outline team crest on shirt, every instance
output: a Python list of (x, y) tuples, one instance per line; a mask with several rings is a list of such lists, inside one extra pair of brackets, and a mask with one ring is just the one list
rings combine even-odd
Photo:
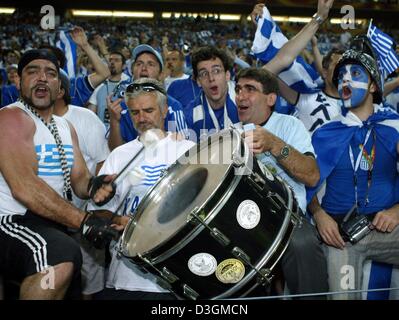
[(370, 170), (369, 169), (369, 162), (367, 158), (363, 155), (362, 156), (360, 163), (360, 169), (366, 171)]

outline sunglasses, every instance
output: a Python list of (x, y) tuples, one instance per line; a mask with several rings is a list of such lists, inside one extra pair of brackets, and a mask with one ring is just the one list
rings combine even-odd
[(158, 85), (153, 83), (143, 83), (137, 84), (131, 83), (133, 84), (128, 85), (126, 89), (126, 93), (131, 93), (135, 92), (140, 91), (150, 92), (157, 91), (161, 93), (166, 96), (167, 94), (165, 90), (165, 89)]

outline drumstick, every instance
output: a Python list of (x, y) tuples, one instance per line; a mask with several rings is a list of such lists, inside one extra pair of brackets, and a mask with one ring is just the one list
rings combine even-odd
[(156, 133), (156, 130), (150, 129), (146, 131), (140, 136), (140, 140), (142, 143), (142, 145), (138, 152), (134, 155), (132, 159), (124, 166), (114, 179), (113, 182), (116, 183), (118, 179), (134, 161), (137, 157), (141, 154), (145, 147), (149, 147), (154, 145), (160, 140), (161, 140), (160, 136)]

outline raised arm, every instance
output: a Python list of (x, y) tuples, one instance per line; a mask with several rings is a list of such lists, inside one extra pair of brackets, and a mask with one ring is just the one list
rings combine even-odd
[(391, 93), (393, 91), (399, 86), (399, 77), (397, 77), (390, 81), (384, 84), (384, 97), (385, 97)]
[(110, 76), (110, 71), (107, 65), (103, 62), (99, 56), (93, 48), (89, 43), (86, 35), (82, 27), (75, 26), (71, 32), (71, 36), (74, 41), (87, 55), (93, 66), (95, 70), (95, 73), (89, 75), (89, 81), (94, 90), (97, 86)]
[(318, 6), (316, 15), (314, 15), (310, 21), (306, 24), (302, 30), (291, 39), (283, 45), (274, 58), (268, 63), (263, 67), (277, 75), (279, 73), (283, 70), (289, 66), (302, 51), (315, 34), (321, 25), (325, 20), (328, 17), (329, 11), (334, 1), (335, 0), (318, 0)]
[(323, 70), (322, 64), (323, 56), (322, 56), (318, 47), (318, 40), (316, 36), (313, 36), (311, 40), (312, 49), (314, 60), (314, 62), (316, 69), (321, 76), (323, 74), (322, 70)]

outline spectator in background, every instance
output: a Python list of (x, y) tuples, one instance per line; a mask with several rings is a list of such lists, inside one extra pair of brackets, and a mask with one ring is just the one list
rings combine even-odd
[[(124, 110), (128, 110), (126, 104), (122, 103), (122, 97), (112, 102), (108, 97), (108, 107), (110, 111), (110, 123), (109, 146), (111, 151), (124, 143), (134, 140), (137, 136), (137, 132), (134, 127), (129, 114)], [(154, 79), (159, 81), (164, 66), (161, 54), (149, 45), (138, 45), (133, 52), (133, 68), (132, 72), (135, 81), (141, 78), (147, 78)], [(178, 101), (169, 96), (167, 97), (168, 107), (168, 111), (165, 120), (165, 128), (169, 131), (182, 132), (184, 136), (186, 135), (187, 125), (181, 105)]]
[(119, 92), (119, 83), (127, 81), (131, 79), (127, 75), (123, 73), (125, 66), (125, 58), (122, 53), (117, 51), (113, 51), (108, 55), (108, 59), (109, 69), (111, 74), (109, 78), (107, 79), (95, 89), (89, 100), (88, 108), (96, 113), (100, 119), (106, 126), (107, 130), (109, 127), (109, 121), (110, 121), (108, 108), (107, 107), (107, 97), (111, 97), (112, 101), (116, 99)]
[(176, 80), (181, 80), (189, 78), (189, 75), (188, 75), (183, 72), (185, 60), (183, 53), (179, 50), (175, 48), (176, 49), (168, 50), (166, 53), (165, 62), (166, 60), (166, 67), (169, 73), (169, 75), (165, 78), (164, 83), (166, 89), (167, 91), (170, 85), (170, 84)]
[(20, 84), (20, 79), (18, 73), (18, 66), (15, 64), (11, 64), (13, 65), (10, 65), (6, 68), (8, 81), (8, 84), (13, 85), (19, 90)]

